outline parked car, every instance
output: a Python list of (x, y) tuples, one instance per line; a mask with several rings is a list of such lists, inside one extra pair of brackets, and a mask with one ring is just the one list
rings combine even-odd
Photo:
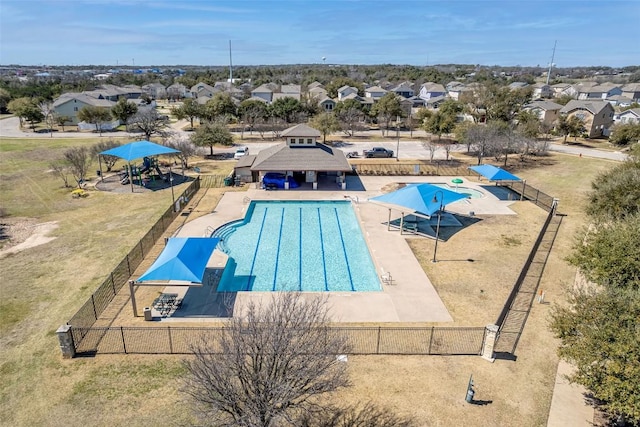
[(363, 153), (364, 157), (369, 158), (389, 158), (393, 157), (394, 153), (393, 150), (389, 150), (385, 148), (381, 147), (374, 147), (370, 150), (364, 150)]
[(244, 156), (249, 154), (249, 148), (247, 147), (241, 147), (237, 149), (234, 155), (234, 159), (239, 159)]

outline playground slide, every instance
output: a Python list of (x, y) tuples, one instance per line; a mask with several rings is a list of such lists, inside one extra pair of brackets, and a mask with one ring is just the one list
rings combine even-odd
[(167, 179), (160, 169), (158, 165), (156, 163), (155, 168), (156, 172), (161, 179), (162, 177), (162, 180), (166, 181)]

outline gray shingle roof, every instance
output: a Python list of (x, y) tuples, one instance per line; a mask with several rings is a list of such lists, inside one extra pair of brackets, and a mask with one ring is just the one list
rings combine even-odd
[(543, 110), (548, 111), (559, 110), (563, 108), (563, 106), (554, 102), (550, 101), (538, 100), (537, 101), (533, 101), (523, 107), (528, 108), (539, 108)]
[(240, 157), (235, 167), (237, 168), (240, 167), (246, 167), (251, 166), (254, 162), (257, 156), (258, 155), (247, 155)]
[(316, 137), (316, 138), (321, 136), (321, 132), (303, 123), (289, 128), (285, 130), (281, 133), (282, 137)]
[(595, 115), (602, 111), (602, 110), (608, 106), (611, 106), (609, 102), (605, 101), (579, 100), (571, 100), (559, 111), (562, 113), (569, 113), (577, 109), (583, 109), (588, 111)]
[(352, 169), (342, 151), (319, 143), (314, 146), (303, 146), (295, 147), (289, 146), (285, 143), (283, 143), (260, 151), (251, 167), (252, 171), (272, 171), (277, 172), (314, 170), (315, 171), (351, 171)]
[(110, 108), (114, 106), (115, 102), (109, 100), (103, 99), (99, 99), (88, 95), (84, 93), (64, 93), (53, 102), (53, 108), (62, 105), (74, 99), (86, 104), (98, 107)]

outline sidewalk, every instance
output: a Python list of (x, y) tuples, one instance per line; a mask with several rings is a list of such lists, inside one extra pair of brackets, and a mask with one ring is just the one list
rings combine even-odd
[(564, 427), (568, 426), (575, 427), (589, 427), (593, 426), (594, 408), (586, 403), (585, 398), (586, 388), (575, 384), (571, 384), (564, 376), (571, 373), (573, 369), (567, 362), (560, 360), (557, 373), (551, 405), (548, 418), (547, 427)]

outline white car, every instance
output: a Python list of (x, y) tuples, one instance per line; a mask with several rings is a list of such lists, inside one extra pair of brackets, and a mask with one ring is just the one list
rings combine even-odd
[(249, 154), (249, 150), (248, 147), (241, 147), (237, 149), (234, 155), (234, 159), (239, 159), (244, 156)]

